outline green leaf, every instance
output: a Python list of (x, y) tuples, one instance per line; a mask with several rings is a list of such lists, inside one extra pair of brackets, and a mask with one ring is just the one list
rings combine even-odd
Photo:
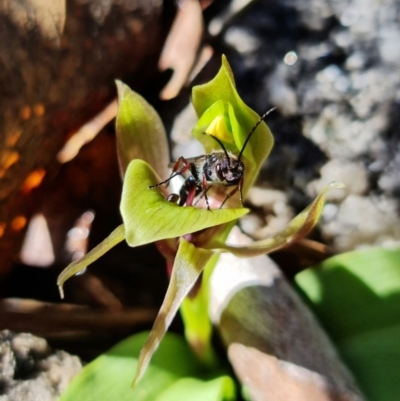
[(142, 159), (152, 166), (157, 173), (162, 179), (166, 179), (169, 173), (168, 166), (170, 161), (169, 156), (169, 148), (165, 130), (159, 116), (152, 106), (142, 97), (120, 81), (116, 81), (118, 93), (119, 106), (116, 121), (117, 147), (121, 170), (124, 174), (130, 162), (135, 159)]
[(318, 317), (337, 346), (342, 356), (355, 375), (357, 380), (368, 399), (376, 401), (397, 401), (400, 393), (399, 373), (400, 369), (400, 350), (399, 346), (400, 326), (400, 250), (371, 249), (363, 251), (351, 252), (330, 258), (315, 268), (304, 271), (296, 276), (296, 284), (307, 299)]
[[(246, 105), (237, 93), (232, 72), (228, 62), (225, 56), (223, 56), (221, 68), (213, 80), (205, 84), (193, 88), (192, 95), (192, 99), (193, 105), (199, 118), (199, 122), (194, 129), (197, 137), (204, 145), (207, 153), (211, 152), (215, 147), (215, 143), (213, 143), (204, 135), (198, 135), (199, 132), (204, 132), (206, 128), (221, 114), (221, 104), (223, 105), (224, 111), (224, 118), (228, 121), (227, 125), (231, 130), (237, 153), (241, 150), (242, 146), (251, 130), (259, 118), (258, 114)], [(248, 190), (252, 185), (262, 164), (268, 155), (273, 145), (273, 137), (268, 127), (265, 123), (261, 123), (252, 137), (243, 155), (246, 169), (246, 173), (244, 181), (244, 189), (243, 193), (246, 194)], [(218, 106), (213, 105), (218, 102)], [(227, 140), (228, 149), (230, 148)]]
[(236, 219), (247, 213), (249, 209), (224, 209), (212, 210), (198, 209), (194, 207), (182, 207), (167, 201), (158, 188), (149, 190), (149, 186), (156, 184), (159, 180), (152, 168), (146, 162), (137, 159), (131, 162), (128, 168), (124, 182), (121, 204), (121, 211), (125, 225), (126, 239), (130, 246), (137, 246), (163, 239), (174, 238), (228, 222)]
[(305, 236), (310, 232), (317, 222), (321, 213), (324, 203), (326, 191), (335, 188), (344, 188), (343, 184), (339, 182), (332, 182), (324, 188), (314, 201), (290, 222), (286, 228), (274, 236), (263, 240), (253, 242), (251, 245), (245, 246), (231, 246), (220, 241), (212, 240), (204, 246), (205, 248), (223, 251), (227, 251), (239, 257), (250, 257), (272, 252), (281, 248)]
[(65, 281), (76, 274), (80, 272), (103, 255), (113, 247), (125, 239), (125, 232), (124, 225), (120, 225), (104, 240), (98, 245), (80, 259), (72, 263), (65, 268), (58, 277), (57, 282), (59, 289), (61, 297), (62, 299), (64, 297), (63, 288)]
[(190, 401), (223, 400), (235, 400), (235, 390), (233, 381), (228, 375), (207, 381), (191, 378), (184, 378), (177, 381), (166, 391), (158, 401), (174, 401), (181, 400), (186, 401), (188, 398)]
[(230, 400), (234, 399), (234, 382), (229, 376), (218, 376), (218, 372), (212, 372), (206, 376), (203, 367), (198, 361), (182, 338), (173, 334), (167, 334), (157, 353), (154, 357), (146, 375), (143, 379), (134, 389), (130, 388), (132, 371), (137, 363), (137, 357), (148, 333), (142, 333), (130, 337), (120, 343), (85, 367), (71, 383), (65, 393), (61, 396), (60, 401), (108, 401), (113, 400), (128, 401), (165, 401), (194, 400), (211, 401)]
[(168, 328), (176, 314), (182, 302), (198, 279), (204, 267), (212, 256), (214, 252), (198, 248), (181, 238), (178, 250), (172, 271), (170, 282), (164, 300), (149, 336), (140, 354), (136, 374), (133, 383), (134, 386), (142, 377), (153, 354), (159, 345)]

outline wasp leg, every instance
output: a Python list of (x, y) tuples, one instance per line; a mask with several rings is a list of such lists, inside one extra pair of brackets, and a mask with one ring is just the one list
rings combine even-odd
[(179, 169), (180, 164), (182, 164), (184, 169), (185, 169), (184, 171), (188, 170), (191, 166), (191, 162), (190, 164), (183, 156), (180, 156), (173, 166), (172, 170), (174, 171), (178, 171)]
[(239, 183), (239, 188), (240, 198), (241, 206), (244, 207), (243, 198), (242, 189), (244, 181), (244, 176), (242, 176), (242, 178), (240, 182)]
[(207, 210), (210, 210), (209, 201), (207, 196), (207, 192), (210, 187), (208, 185), (207, 180), (205, 175), (203, 173), (202, 182), (202, 186), (205, 199), (206, 200)]
[[(205, 175), (204, 174), (202, 178), (201, 187), (197, 182), (197, 188), (199, 191), (200, 195), (196, 202), (195, 202), (193, 206), (194, 206), (204, 197), (206, 201), (207, 206), (207, 210), (211, 210), (209, 205), (209, 201), (207, 195), (208, 190), (210, 189), (212, 185), (208, 185), (207, 180)], [(198, 194), (197, 192), (196, 196)]]
[(168, 184), (172, 178), (176, 177), (177, 176), (183, 174), (180, 172), (173, 172), (169, 178), (157, 184), (150, 186), (149, 185), (149, 189), (152, 189), (160, 186), (164, 184)]
[[(179, 175), (181, 175), (191, 168), (192, 164), (188, 162), (185, 158), (181, 156), (176, 162), (173, 167), (172, 172), (169, 178), (155, 185), (149, 186), (150, 189), (152, 189), (160, 186), (164, 184), (168, 186), (171, 179)], [(183, 165), (181, 168), (177, 168), (182, 164)]]
[(191, 188), (188, 194), (188, 196), (186, 202), (186, 206), (193, 206), (193, 202), (196, 196), (197, 192), (197, 187), (195, 186)]
[[(171, 179), (178, 175), (181, 175), (187, 171), (192, 168), (192, 163), (190, 163), (182, 156), (178, 158), (178, 159), (173, 166), (171, 176), (168, 181), (166, 186), (168, 186)], [(172, 176), (173, 172), (174, 174), (176, 171), (176, 174)], [(179, 166), (182, 165), (182, 166), (180, 169)]]
[(228, 194), (222, 203), (221, 202), (220, 209), (221, 209), (228, 199), (232, 196), (239, 190), (240, 196), (240, 198), (241, 206), (244, 207), (243, 203), (242, 190), (243, 182), (243, 178), (242, 178), (237, 187), (236, 187), (230, 192)]
[[(206, 189), (202, 191), (199, 197), (196, 201), (193, 206), (196, 206), (199, 201), (204, 197), (206, 198), (207, 205), (208, 203), (207, 193), (208, 191), (212, 186), (213, 185), (209, 185)], [(211, 210), (209, 207), (208, 210)]]
[(221, 204), (219, 208), (221, 209), (228, 199), (236, 193), (239, 188), (238, 186), (236, 187), (230, 192), (228, 194), (225, 198)]

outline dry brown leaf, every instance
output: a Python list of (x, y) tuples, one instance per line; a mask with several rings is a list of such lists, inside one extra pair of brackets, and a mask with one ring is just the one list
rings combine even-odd
[(165, 43), (159, 62), (159, 67), (162, 71), (171, 68), (174, 72), (170, 80), (160, 94), (160, 98), (166, 100), (175, 97), (188, 80), (191, 71), (195, 63), (203, 32), (203, 19), (201, 6), (197, 0), (186, 0), (180, 4), (175, 20)]
[(82, 147), (83, 146), (95, 138), (98, 134), (112, 119), (116, 117), (118, 105), (117, 99), (115, 99), (110, 103), (92, 119), (85, 124), (67, 140), (63, 147), (58, 154), (57, 158), (60, 163), (66, 163), (73, 159), (79, 152)]

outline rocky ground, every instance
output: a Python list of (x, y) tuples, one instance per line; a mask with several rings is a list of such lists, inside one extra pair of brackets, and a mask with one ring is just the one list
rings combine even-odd
[(70, 355), (63, 351), (53, 351), (44, 339), (28, 334), (17, 334), (7, 331), (1, 331), (0, 336), (0, 395), (0, 401), (55, 401), (66, 388), (70, 380), (81, 370), (82, 366), (78, 357)]

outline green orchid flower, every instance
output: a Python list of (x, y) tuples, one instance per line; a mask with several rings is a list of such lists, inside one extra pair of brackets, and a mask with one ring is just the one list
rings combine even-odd
[[(239, 198), (231, 197), (225, 208), (208, 210), (190, 206), (182, 207), (168, 201), (162, 189), (148, 189), (169, 177), (169, 150), (165, 132), (158, 114), (144, 99), (121, 82), (117, 82), (119, 101), (119, 107), (116, 124), (119, 160), (124, 182), (120, 208), (124, 223), (115, 229), (106, 239), (81, 259), (69, 265), (60, 275), (57, 282), (62, 295), (65, 281), (89, 265), (118, 243), (124, 240), (132, 247), (154, 242), (165, 257), (171, 272), (170, 283), (164, 300), (151, 332), (141, 352), (133, 385), (142, 377), (153, 355), (179, 308), (185, 323), (185, 334), (188, 341), (203, 361), (210, 364), (216, 363), (210, 340), (212, 328), (208, 315), (208, 280), (220, 252), (231, 252), (240, 257), (248, 257), (275, 251), (307, 235), (319, 219), (327, 189), (342, 187), (342, 183), (332, 183), (326, 187), (310, 206), (292, 220), (287, 228), (273, 237), (240, 247), (227, 244), (226, 239), (229, 232), (239, 218), (249, 211), (240, 206)], [(213, 80), (206, 84), (193, 88), (193, 105), (199, 118), (193, 134), (203, 145), (207, 154), (216, 149), (216, 141), (211, 135), (217, 137), (227, 150), (237, 155), (241, 152), (248, 136), (260, 117), (243, 102), (236, 91), (233, 75), (227, 60), (223, 56), (221, 69)], [(243, 191), (244, 198), (253, 184), (262, 165), (273, 145), (273, 137), (266, 124), (261, 122), (243, 151), (242, 158), (245, 167)], [(189, 293), (201, 277), (201, 285), (194, 295)]]

